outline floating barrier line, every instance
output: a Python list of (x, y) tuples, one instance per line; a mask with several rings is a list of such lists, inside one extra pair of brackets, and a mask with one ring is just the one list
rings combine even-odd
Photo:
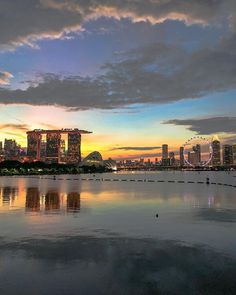
[(236, 185), (218, 182), (209, 182), (209, 180), (208, 178), (206, 182), (202, 181), (196, 181), (198, 182), (191, 181), (175, 180), (163, 180), (143, 179), (120, 179), (114, 178), (116, 179), (108, 178), (63, 178), (55, 178), (55, 175), (53, 178), (49, 177), (44, 177), (28, 176), (22, 176), (25, 178), (41, 179), (50, 180), (63, 180), (90, 181), (102, 181), (127, 182), (127, 181), (132, 182), (144, 182), (155, 183), (153, 182), (162, 183), (166, 183), (164, 182), (171, 183), (179, 183), (198, 184), (205, 184), (209, 185), (209, 184), (222, 186), (235, 187), (236, 189)]

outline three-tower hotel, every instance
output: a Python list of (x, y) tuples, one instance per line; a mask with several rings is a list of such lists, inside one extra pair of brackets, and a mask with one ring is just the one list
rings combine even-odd
[[(27, 155), (30, 161), (45, 161), (51, 163), (56, 163), (65, 162), (71, 164), (78, 164), (81, 160), (81, 134), (89, 134), (93, 132), (82, 130), (77, 129), (44, 130), (42, 129), (36, 129), (32, 131), (27, 131)], [(67, 147), (67, 153), (66, 150), (66, 145)]]

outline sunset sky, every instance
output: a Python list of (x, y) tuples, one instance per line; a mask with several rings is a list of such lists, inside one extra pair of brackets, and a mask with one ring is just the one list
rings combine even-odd
[(0, 0), (0, 106), (1, 110), (0, 125), (0, 142), (7, 138), (15, 138), (22, 146), (26, 146), (26, 131), (37, 128), (49, 129), (60, 128), (78, 128), (93, 131), (93, 134), (83, 136), (82, 152), (83, 156), (95, 150), (101, 151), (103, 157), (122, 158), (157, 157), (160, 152), (160, 146), (164, 143), (168, 143), (171, 149), (176, 150), (190, 137), (201, 134), (211, 138), (217, 133), (222, 142), (236, 143), (236, 0), (80, 0)]

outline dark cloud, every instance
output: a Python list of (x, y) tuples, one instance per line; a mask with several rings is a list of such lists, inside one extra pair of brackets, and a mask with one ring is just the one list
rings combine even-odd
[(4, 132), (4, 135), (7, 136), (11, 136), (12, 139), (12, 135), (14, 137), (25, 139), (25, 135), (19, 134), (21, 133), (9, 132)]
[(125, 160), (129, 159), (130, 160), (134, 160), (142, 158), (155, 158), (162, 157), (162, 153), (160, 152), (156, 153), (142, 153), (134, 155), (133, 154), (129, 155), (125, 155), (125, 156), (120, 155), (115, 158), (115, 160), (119, 161), (120, 160)]
[(17, 130), (22, 131), (27, 131), (31, 128), (28, 125), (24, 124), (0, 124), (0, 130), (9, 129)]
[(121, 1), (113, 0), (88, 0), (84, 1), (78, 0), (26, 0), (22, 1), (14, 0), (0, 0), (0, 7), (1, 14), (0, 23), (0, 48), (6, 50), (11, 49), (24, 44), (31, 46), (35, 46), (35, 41), (42, 39), (49, 39), (64, 38), (71, 32), (77, 32), (81, 30), (81, 25), (85, 21), (92, 19), (96, 19), (102, 16), (111, 17), (118, 19), (127, 17), (135, 21), (140, 21), (144, 20), (154, 23), (159, 23), (168, 19), (179, 20), (189, 24), (194, 24), (194, 23), (206, 25), (210, 24), (217, 25), (227, 21), (233, 29), (235, 25), (235, 0), (207, 0), (203, 1), (195, 0), (161, 0), (157, 1), (149, 0), (125, 0)]
[(0, 70), (0, 86), (9, 85), (10, 83), (10, 79), (14, 77), (13, 76), (11, 73), (7, 72), (1, 72)]
[(118, 147), (111, 149), (114, 150), (118, 150), (133, 151), (146, 151), (159, 149), (162, 147), (158, 146), (154, 146), (156, 147)]
[(232, 145), (236, 144), (236, 131), (234, 135), (230, 134), (225, 136), (222, 138), (220, 138), (221, 142), (223, 139), (223, 143), (226, 144), (232, 144)]
[(158, 104), (169, 103), (185, 99), (195, 99), (205, 95), (223, 91), (236, 89), (236, 36), (234, 35), (229, 38), (222, 40), (216, 47), (209, 49), (201, 49), (192, 53), (181, 48), (171, 45), (157, 43), (133, 50), (119, 56), (119, 61), (111, 63), (106, 63), (102, 68), (102, 73), (95, 77), (63, 77), (53, 74), (49, 74), (39, 77), (25, 90), (13, 90), (4, 88), (0, 88), (0, 103), (9, 104), (50, 105), (54, 105), (65, 107), (69, 110), (95, 109), (112, 109), (125, 107), (137, 104)]
[(212, 134), (221, 133), (228, 133), (235, 134), (236, 132), (236, 117), (211, 117), (213, 118), (195, 119), (187, 119), (183, 120), (177, 119), (165, 121), (164, 120), (163, 124), (170, 124), (178, 126), (186, 126), (189, 130), (197, 133), (198, 134), (208, 135)]
[(15, 0), (11, 1), (5, 0), (0, 0), (0, 9), (1, 13), (0, 24), (0, 49), (5, 50), (13, 49), (18, 46), (23, 45), (36, 46), (35, 40), (44, 39), (51, 39), (62, 38), (67, 32), (75, 30), (79, 31), (80, 29), (81, 16), (78, 12), (68, 11), (62, 11), (48, 7), (42, 4), (46, 1), (34, 0), (25, 0), (21, 1)]

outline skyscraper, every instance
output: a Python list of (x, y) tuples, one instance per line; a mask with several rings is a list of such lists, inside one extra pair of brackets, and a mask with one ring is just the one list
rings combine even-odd
[(197, 152), (195, 151), (189, 151), (188, 154), (188, 161), (191, 165), (195, 166), (199, 165), (199, 157)]
[(48, 162), (57, 163), (59, 162), (60, 158), (60, 152), (61, 134), (59, 133), (48, 133), (46, 137), (46, 142), (47, 140), (46, 147), (46, 159)]
[(167, 144), (163, 144), (162, 147), (162, 159), (168, 159), (168, 145)]
[(233, 163), (233, 149), (232, 145), (224, 145), (223, 148), (223, 164), (227, 166), (230, 165), (234, 164)]
[(214, 140), (212, 143), (212, 165), (215, 166), (220, 166), (221, 164), (221, 150), (220, 141), (218, 140)]
[(41, 136), (42, 138), (41, 134), (36, 133), (32, 132), (28, 132), (30, 133), (27, 133), (27, 156), (28, 156), (30, 160), (36, 160), (34, 159), (40, 160), (40, 152)]
[(199, 165), (201, 162), (201, 147), (198, 143), (197, 145), (193, 146), (193, 150), (195, 153), (196, 154), (195, 157), (196, 164), (194, 165)]
[(81, 162), (81, 135), (78, 133), (69, 133), (68, 136), (68, 146), (67, 161), (68, 163), (75, 164)]
[[(66, 157), (61, 158), (65, 152), (65, 141), (61, 139), (62, 135), (68, 135), (68, 163), (79, 163), (81, 160), (81, 134), (88, 134), (93, 133), (85, 130), (81, 130), (77, 128), (72, 129), (70, 128), (66, 128), (58, 130), (49, 130), (37, 129), (27, 132), (28, 144), (28, 151), (27, 153), (30, 161), (37, 159), (38, 160), (42, 159), (44, 162), (45, 158), (47, 162), (60, 162), (61, 160), (65, 161)], [(44, 143), (44, 142), (46, 142), (46, 148)], [(46, 135), (46, 141), (44, 140)]]
[(175, 153), (174, 152), (170, 152), (169, 154), (170, 164), (172, 166), (176, 165), (175, 164)]
[(233, 157), (233, 164), (236, 165), (236, 145), (235, 143), (232, 147)]
[(17, 145), (15, 140), (11, 139), (5, 139), (4, 144), (4, 149), (5, 159), (7, 160), (11, 160), (15, 159), (15, 158), (17, 155), (18, 150), (17, 149)]
[(180, 147), (180, 153), (179, 151), (180, 155), (180, 165), (181, 167), (184, 166), (185, 163), (184, 158), (184, 147)]
[(162, 165), (165, 166), (169, 166), (170, 164), (170, 162), (168, 156), (168, 146), (167, 144), (163, 144), (162, 147)]
[(40, 146), (40, 159), (41, 161), (45, 161), (46, 159), (46, 148), (47, 142), (44, 140), (42, 140)]

